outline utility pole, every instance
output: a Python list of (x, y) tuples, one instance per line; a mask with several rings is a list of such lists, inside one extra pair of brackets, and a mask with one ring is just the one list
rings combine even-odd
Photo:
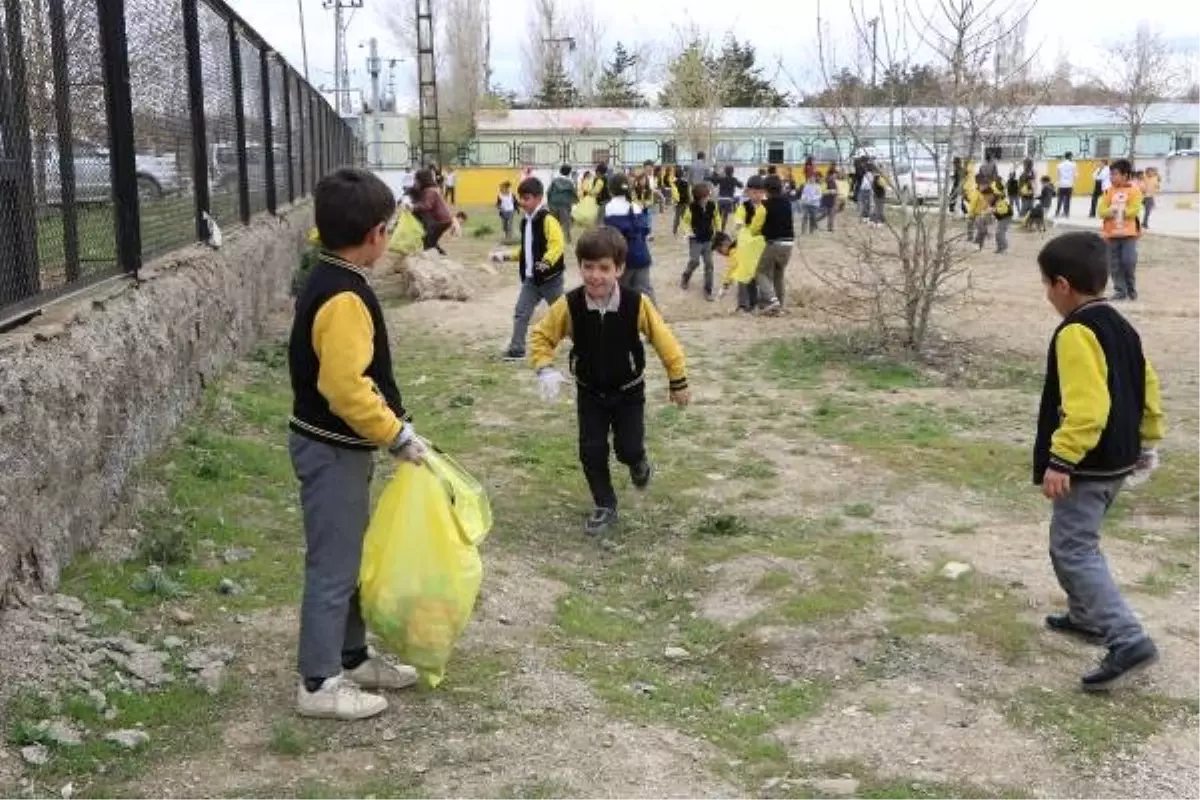
[(435, 30), (431, 0), (415, 0), (417, 31), (419, 132), (418, 147), (418, 165), (422, 167), (429, 163), (440, 163), (441, 154), (440, 125), (438, 104), (435, 50)]
[(867, 23), (871, 30), (871, 83), (872, 89), (876, 88), (877, 82), (877, 32), (879, 21), (879, 17), (874, 17)]
[(335, 75), (334, 80), (335, 106), (340, 116), (349, 114), (349, 79), (345, 37), (347, 24), (343, 11), (347, 9), (359, 9), (363, 7), (363, 0), (323, 0), (323, 8), (334, 10), (335, 54)]
[(302, 58), (303, 72), (305, 80), (309, 81), (309, 72), (308, 61), (307, 44), (304, 15), (303, 0), (297, 0), (297, 6), (299, 17), (299, 21), (302, 51)]
[(371, 81), (371, 97), (369, 121), (372, 130), (370, 140), (374, 150), (374, 162), (377, 169), (382, 167), (382, 161), (380, 123), (378, 116), (381, 109), (380, 84), (380, 74), (381, 64), (378, 54), (378, 45), (376, 37), (372, 37), (369, 41), (368, 71)]

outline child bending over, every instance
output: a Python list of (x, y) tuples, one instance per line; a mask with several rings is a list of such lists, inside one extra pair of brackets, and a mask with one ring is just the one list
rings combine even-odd
[(609, 442), (610, 432), (618, 461), (628, 467), (634, 488), (646, 489), (654, 472), (646, 454), (644, 422), (645, 399), (643, 335), (656, 351), (668, 375), (670, 400), (682, 408), (690, 402), (684, 352), (650, 300), (637, 291), (619, 285), (627, 248), (623, 234), (603, 225), (581, 235), (575, 247), (583, 284), (558, 300), (531, 333), (532, 358), (544, 399), (554, 400), (564, 379), (553, 365), (556, 347), (565, 337), (572, 340), (568, 366), (577, 386), (578, 436), (580, 458), (595, 506), (586, 523), (586, 533), (596, 536), (609, 528), (617, 519), (617, 499), (609, 471)]

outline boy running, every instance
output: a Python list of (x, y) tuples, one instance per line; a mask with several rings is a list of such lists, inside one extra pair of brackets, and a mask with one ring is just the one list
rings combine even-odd
[(625, 237), (615, 229), (603, 225), (580, 236), (575, 249), (584, 283), (554, 303), (531, 333), (532, 358), (544, 400), (554, 400), (565, 377), (553, 365), (556, 347), (565, 337), (573, 340), (568, 366), (576, 382), (580, 458), (595, 506), (586, 523), (586, 532), (594, 536), (608, 530), (617, 518), (617, 500), (609, 471), (609, 442), (610, 430), (618, 461), (628, 467), (634, 487), (645, 490), (654, 471), (646, 454), (644, 438), (645, 389), (644, 384), (645, 351), (642, 342), (643, 335), (659, 355), (669, 379), (669, 399), (681, 408), (690, 402), (684, 352), (651, 301), (638, 292), (620, 285), (627, 249)]
[(498, 260), (518, 263), (521, 286), (514, 312), (514, 321), (511, 341), (502, 358), (509, 361), (523, 361), (526, 356), (526, 337), (530, 321), (541, 300), (552, 306), (563, 294), (563, 276), (565, 268), (563, 231), (557, 220), (543, 204), (543, 183), (536, 177), (523, 179), (518, 188), (519, 205), (524, 213), (519, 246), (512, 251), (501, 256)]

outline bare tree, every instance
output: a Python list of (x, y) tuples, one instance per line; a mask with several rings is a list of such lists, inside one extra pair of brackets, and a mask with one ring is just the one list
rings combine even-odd
[(487, 9), (484, 0), (443, 0), (445, 16), (454, 23), (443, 27), (447, 67), (440, 91), (444, 104), (444, 115), (447, 125), (445, 137), (453, 142), (470, 138), (475, 119), (487, 90), (487, 66), (485, 60), (487, 45)]
[(1143, 23), (1137, 29), (1133, 37), (1115, 45), (1106, 63), (1105, 71), (1096, 76), (1096, 81), (1112, 96), (1109, 106), (1113, 113), (1123, 122), (1128, 132), (1127, 156), (1133, 157), (1137, 140), (1151, 105), (1174, 96), (1183, 89), (1186, 78), (1178, 55), (1158, 32)]
[(555, 77), (557, 73), (565, 69), (566, 57), (564, 53), (570, 46), (567, 39), (571, 36), (566, 19), (566, 8), (561, 0), (533, 0), (529, 7), (529, 16), (527, 20), (527, 38), (522, 49), (522, 58), (525, 75), (525, 88), (530, 96), (536, 96), (545, 86), (548, 76)]
[(597, 88), (607, 54), (606, 28), (596, 15), (593, 4), (587, 0), (575, 0), (567, 14), (566, 30), (575, 43), (568, 56), (569, 73), (578, 92), (583, 105), (590, 105), (597, 92)]
[[(831, 310), (868, 325), (880, 344), (899, 346), (918, 354), (925, 348), (936, 309), (966, 292), (970, 284), (970, 253), (961, 230), (955, 230), (946, 198), (952, 182), (950, 166), (956, 157), (968, 159), (977, 154), (978, 140), (1033, 113), (1025, 101), (1016, 112), (1007, 105), (1019, 98), (1013, 74), (995, 74), (995, 47), (1013, 31), (996, 20), (995, 3), (972, 0), (940, 0), (922, 6), (909, 0), (898, 0), (867, 11), (859, 0), (852, 7), (857, 43), (874, 54), (868, 73), (861, 62), (841, 66), (830, 62), (828, 42), (819, 43), (821, 69), (827, 86), (869, 87), (871, 73), (895, 74), (908, 66), (910, 52), (932, 52), (941, 80), (942, 105), (938, 108), (913, 105), (886, 81), (870, 93), (878, 104), (867, 109), (858, 103), (866, 93), (857, 89), (822, 110), (826, 126), (837, 141), (887, 143), (872, 153), (876, 168), (885, 176), (894, 208), (883, 217), (883, 226), (851, 227), (846, 234), (847, 247), (842, 256), (827, 263), (806, 265), (836, 298)], [(916, 160), (931, 163), (942, 195), (931, 202), (920, 202), (906, 176)], [(1029, 12), (1027, 6), (1010, 24), (1017, 27)], [(828, 37), (818, 9), (819, 39)], [(1022, 64), (1013, 66), (1013, 73), (1027, 71)]]
[(704, 151), (711, 153), (715, 152), (716, 138), (724, 109), (723, 103), (733, 79), (725, 70), (712, 39), (694, 26), (677, 30), (676, 55), (663, 67), (664, 80), (659, 102), (669, 116), (676, 141), (685, 145), (693, 152)]

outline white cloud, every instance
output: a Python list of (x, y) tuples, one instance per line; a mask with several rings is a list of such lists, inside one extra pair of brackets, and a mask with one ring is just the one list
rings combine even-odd
[[(692, 25), (718, 39), (727, 31), (753, 43), (768, 75), (775, 75), (774, 65), (782, 60), (788, 74), (800, 82), (815, 82), (819, 76), (815, 27), (817, 3), (804, 2), (737, 5), (726, 0), (603, 0), (603, 19), (612, 21), (606, 42), (651, 42), (662, 57), (672, 51), (680, 26)], [(1142, 21), (1164, 32), (1194, 56), (1200, 49), (1200, 19), (1169, 0), (1138, 0), (1132, 20), (1127, 0), (1090, 0), (1085, 4), (1056, 0), (1041, 0), (1031, 10), (1026, 49), (1046, 71), (1052, 68), (1062, 51), (1081, 74), (1104, 68), (1106, 45), (1127, 35)], [(311, 80), (314, 85), (333, 86), (333, 11), (323, 10), (321, 0), (227, 0), (231, 5), (298, 69), (302, 66), (298, 4), (304, 6)], [(378, 36), (383, 59), (406, 58), (397, 69), (397, 84), (402, 101), (415, 95), (414, 53), (399, 52), (381, 19), (385, 13), (407, 13), (413, 0), (367, 0), (364, 8), (353, 12), (347, 40), (352, 86), (367, 89), (366, 40)], [(496, 82), (512, 90), (522, 86), (521, 47), (526, 31), (527, 3), (523, 0), (492, 1), (492, 61)], [(843, 0), (826, 0), (820, 5), (834, 39), (842, 41), (845, 50), (853, 36), (851, 5)], [(781, 88), (791, 90), (788, 79), (780, 75)], [(865, 6), (872, 15), (876, 6), (873, 2)], [(894, 5), (884, 3), (885, 16)]]

